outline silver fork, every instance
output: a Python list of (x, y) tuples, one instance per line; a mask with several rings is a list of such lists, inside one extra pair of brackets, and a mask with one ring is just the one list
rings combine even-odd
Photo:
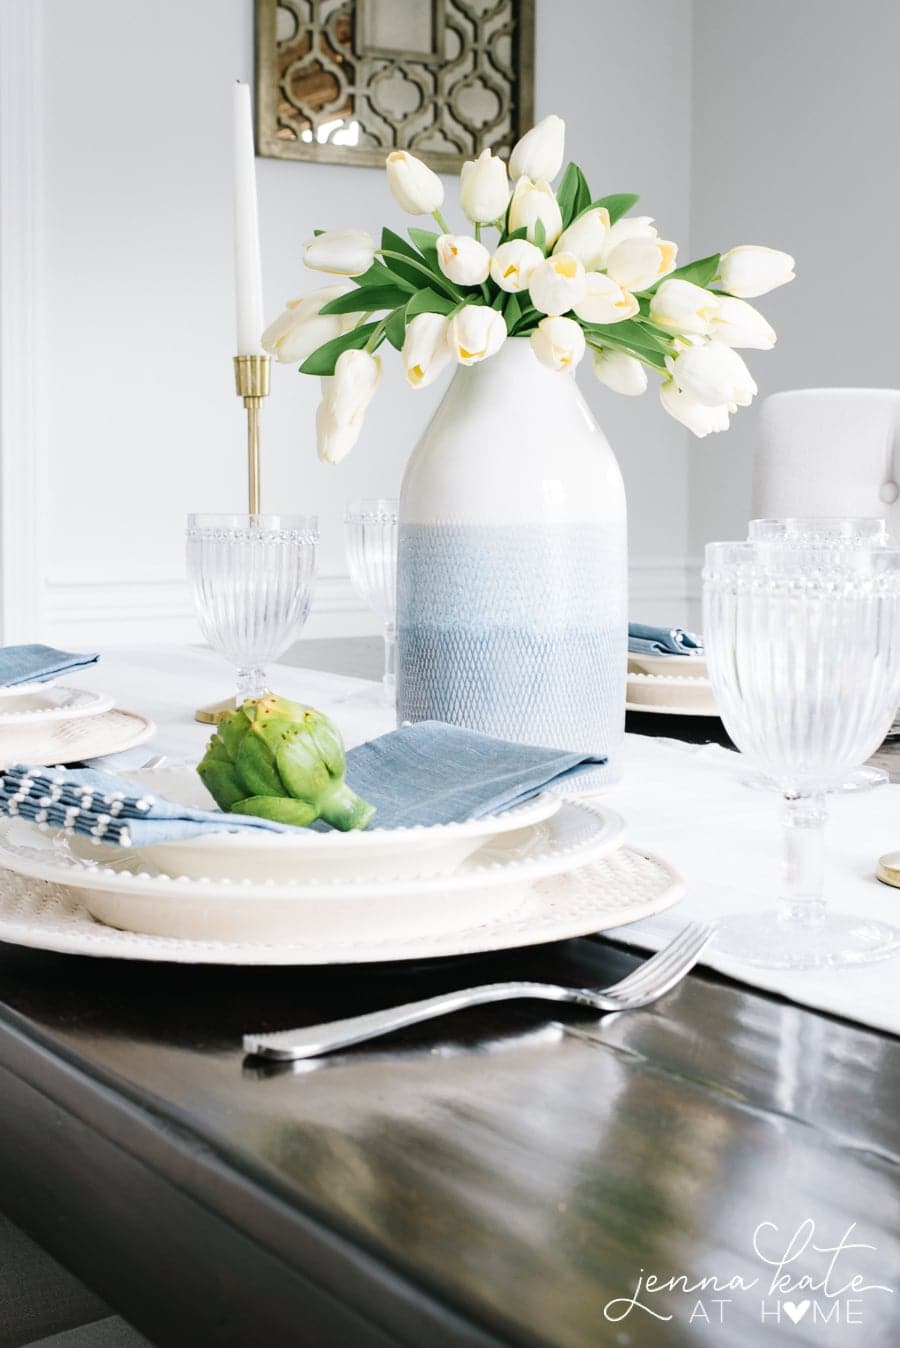
[(538, 999), (587, 1006), (609, 1013), (636, 1010), (658, 1000), (684, 978), (714, 933), (711, 924), (691, 923), (671, 943), (622, 980), (601, 991), (535, 982), (501, 982), (457, 990), (419, 1001), (327, 1023), (271, 1033), (246, 1034), (243, 1038), (244, 1053), (284, 1061), (317, 1056), (471, 1006), (516, 999)]

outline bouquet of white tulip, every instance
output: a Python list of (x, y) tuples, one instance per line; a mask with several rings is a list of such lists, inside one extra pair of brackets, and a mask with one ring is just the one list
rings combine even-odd
[[(572, 370), (590, 348), (597, 379), (620, 394), (638, 395), (648, 387), (647, 369), (660, 374), (663, 407), (698, 436), (728, 428), (730, 414), (749, 403), (758, 389), (737, 348), (771, 349), (775, 331), (748, 301), (793, 279), (793, 257), (779, 250), (743, 245), (676, 268), (677, 244), (659, 238), (651, 217), (627, 215), (639, 198), (625, 193), (594, 199), (582, 170), (569, 163), (555, 192), (550, 184), (563, 166), (565, 126), (561, 118), (550, 115), (517, 142), (507, 166), (488, 149), (462, 167), (460, 206), (474, 232), (452, 233), (443, 216), (444, 184), (421, 160), (403, 150), (389, 154), (385, 166), (395, 199), (409, 214), (433, 216), (440, 230), (409, 228), (410, 243), (385, 227), (379, 248), (370, 234), (356, 230), (319, 231), (304, 249), (306, 267), (355, 280), (355, 286), (332, 285), (291, 303), (262, 336), (263, 347), (280, 362), (301, 361), (300, 373), (323, 376), (324, 397), (317, 419), (319, 457), (337, 463), (358, 440), (364, 412), (377, 387), (381, 369), (376, 350), (386, 340), (400, 351), (407, 379), (414, 389), (429, 386), (450, 363), (469, 365), (492, 356), (508, 337), (529, 337), (537, 359), (556, 371)], [(491, 250), (481, 238), (486, 227), (500, 235)]]

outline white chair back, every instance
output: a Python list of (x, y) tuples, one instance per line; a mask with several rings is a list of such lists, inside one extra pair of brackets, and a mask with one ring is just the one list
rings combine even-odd
[(760, 417), (760, 439), (754, 463), (753, 514), (767, 518), (852, 516), (883, 517), (895, 541), (900, 537), (900, 389), (806, 389), (781, 392), (765, 399)]

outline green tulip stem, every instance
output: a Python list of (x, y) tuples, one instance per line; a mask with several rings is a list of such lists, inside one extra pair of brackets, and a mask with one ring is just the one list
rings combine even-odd
[(380, 321), (376, 326), (365, 345), (365, 351), (369, 353), (373, 353), (383, 340), (387, 319)]
[(449, 227), (440, 210), (438, 209), (433, 212), (433, 217), (441, 229), (443, 233), (449, 233)]
[(474, 227), (474, 234), (476, 241), (481, 242), (481, 234), (482, 226), (480, 222), (475, 222)]

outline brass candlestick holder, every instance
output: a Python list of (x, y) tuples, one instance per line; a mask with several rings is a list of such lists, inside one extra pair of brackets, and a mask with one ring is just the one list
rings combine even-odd
[[(233, 359), (236, 393), (242, 398), (247, 414), (248, 498), (249, 515), (261, 514), (260, 443), (259, 423), (262, 400), (270, 393), (270, 358), (265, 355), (237, 355)], [(195, 714), (195, 720), (207, 724), (216, 724), (235, 708), (235, 701), (233, 697), (199, 708)]]
[(270, 358), (265, 355), (239, 355), (234, 358), (235, 385), (238, 396), (242, 397), (247, 414), (249, 513), (255, 515), (260, 513), (260, 473), (259, 418), (262, 401), (270, 392)]

